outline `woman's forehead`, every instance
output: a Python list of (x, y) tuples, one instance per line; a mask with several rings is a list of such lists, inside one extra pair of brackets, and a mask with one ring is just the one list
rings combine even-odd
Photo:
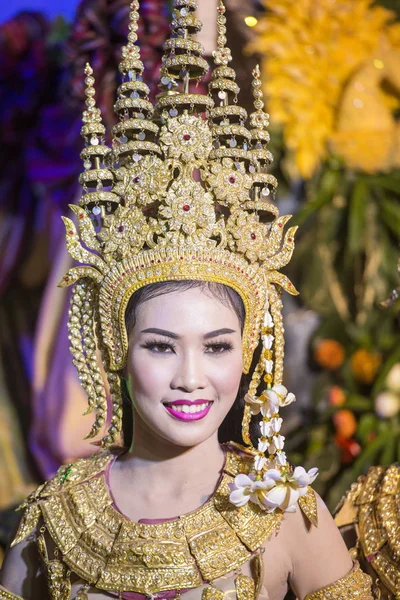
[(139, 305), (137, 312), (136, 325), (142, 327), (150, 326), (155, 327), (170, 324), (182, 330), (198, 329), (200, 327), (205, 327), (217, 329), (223, 326), (228, 327), (227, 323), (234, 327), (238, 327), (238, 316), (232, 307), (200, 288), (193, 288), (185, 290), (174, 291), (151, 298)]

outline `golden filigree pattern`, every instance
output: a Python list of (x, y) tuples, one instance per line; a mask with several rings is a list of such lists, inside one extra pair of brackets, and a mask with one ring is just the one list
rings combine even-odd
[(373, 600), (371, 589), (372, 581), (370, 577), (361, 571), (361, 570), (357, 562), (349, 574), (332, 584), (324, 588), (306, 596), (305, 600), (353, 600), (357, 598), (357, 600)]
[(0, 600), (23, 600), (23, 598), (17, 595), (10, 592), (5, 589), (0, 585)]
[[(67, 591), (68, 570), (75, 573), (85, 582), (104, 590), (136, 591), (147, 595), (167, 590), (199, 587), (203, 581), (210, 582), (238, 568), (252, 557), (252, 553), (263, 544), (278, 527), (282, 518), (282, 513), (269, 514), (249, 504), (237, 510), (229, 501), (229, 485), (233, 480), (236, 472), (244, 472), (252, 456), (228, 450), (225, 470), (217, 490), (212, 499), (198, 509), (179, 518), (160, 523), (145, 524), (129, 521), (114, 508), (105, 480), (104, 469), (113, 456), (109, 451), (62, 468), (34, 497), (48, 532), (62, 559), (48, 561), (42, 533), (38, 538), (42, 553), (51, 569), (52, 585), (58, 581), (58, 590)], [(244, 596), (250, 593), (249, 582), (244, 580), (239, 583)], [(22, 539), (23, 532), (18, 532), (18, 542)]]
[(367, 475), (359, 478), (339, 507), (336, 519), (339, 526), (344, 525), (357, 524), (358, 545), (361, 559), (366, 560), (374, 570), (378, 577), (377, 581), (396, 597), (400, 592), (400, 514), (399, 510), (400, 502), (400, 466), (395, 464), (386, 469), (379, 466), (370, 468)]
[(317, 501), (316, 496), (314, 490), (309, 487), (306, 494), (300, 497), (298, 503), (303, 513), (307, 518), (310, 522), (310, 523), (316, 527), (318, 526), (318, 522)]

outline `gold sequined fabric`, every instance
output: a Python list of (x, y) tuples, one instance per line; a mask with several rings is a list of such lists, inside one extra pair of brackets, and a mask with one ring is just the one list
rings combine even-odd
[(384, 594), (390, 593), (395, 599), (400, 598), (400, 465), (395, 464), (385, 469), (379, 466), (370, 468), (367, 475), (359, 478), (342, 502), (335, 519), (338, 526), (343, 530), (352, 526), (357, 540), (354, 554), (358, 553), (358, 558), (376, 574), (378, 586)]
[(0, 600), (23, 600), (20, 596), (13, 594), (10, 592), (9, 592), (0, 586)]
[[(102, 590), (133, 591), (148, 595), (169, 590), (195, 588), (237, 570), (252, 558), (255, 552), (279, 527), (283, 515), (279, 510), (270, 514), (250, 503), (238, 509), (229, 502), (229, 485), (237, 474), (250, 471), (254, 456), (242, 454), (227, 448), (225, 468), (213, 497), (198, 509), (175, 519), (159, 523), (143, 524), (128, 520), (115, 509), (107, 486), (104, 469), (115, 456), (110, 450), (62, 468), (53, 479), (45, 484), (24, 503), (25, 513), (13, 544), (19, 541), (34, 530), (40, 516), (58, 552), (58, 561), (49, 561), (42, 547), (41, 553), (48, 565), (54, 567), (50, 577), (55, 588), (67, 596), (66, 570), (75, 573), (84, 581)], [(236, 580), (237, 593), (244, 600), (251, 600), (255, 594), (254, 581), (239, 575)], [(312, 517), (315, 494), (310, 490), (305, 505), (312, 507), (302, 509)], [(215, 594), (211, 587), (205, 594)], [(43, 545), (42, 535), (36, 539)]]
[(371, 591), (371, 578), (361, 571), (359, 564), (355, 563), (354, 567), (349, 574), (332, 584), (324, 588), (306, 596), (305, 600), (374, 600)]

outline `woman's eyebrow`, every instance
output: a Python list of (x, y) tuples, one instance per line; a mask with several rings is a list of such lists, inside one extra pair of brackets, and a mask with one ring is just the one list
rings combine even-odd
[(148, 328), (143, 330), (142, 329), (141, 333), (150, 333), (162, 335), (173, 338), (174, 339), (179, 339), (179, 335), (169, 331), (157, 328)]
[(228, 334), (235, 333), (235, 330), (234, 330), (227, 328), (223, 328), (216, 330), (208, 333), (203, 336), (205, 338), (203, 339), (208, 339), (214, 337), (225, 334)]
[[(157, 328), (148, 328), (141, 331), (141, 333), (149, 333), (163, 335), (169, 337), (173, 339), (179, 339), (180, 337), (178, 334), (165, 330)], [(203, 337), (207, 339), (219, 336), (219, 335), (235, 333), (236, 331), (228, 328), (223, 328), (206, 333)]]

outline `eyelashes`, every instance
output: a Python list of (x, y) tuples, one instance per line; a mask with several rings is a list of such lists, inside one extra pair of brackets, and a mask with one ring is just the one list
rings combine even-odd
[[(169, 354), (171, 350), (173, 353), (176, 349), (176, 344), (170, 341), (166, 342), (159, 341), (159, 340), (154, 339), (152, 340), (148, 340), (143, 343), (142, 347), (151, 351), (157, 354)], [(206, 349), (208, 354), (217, 354), (215, 355), (223, 354), (226, 352), (231, 352), (233, 349), (233, 345), (229, 342), (208, 342), (204, 344), (204, 348)]]

